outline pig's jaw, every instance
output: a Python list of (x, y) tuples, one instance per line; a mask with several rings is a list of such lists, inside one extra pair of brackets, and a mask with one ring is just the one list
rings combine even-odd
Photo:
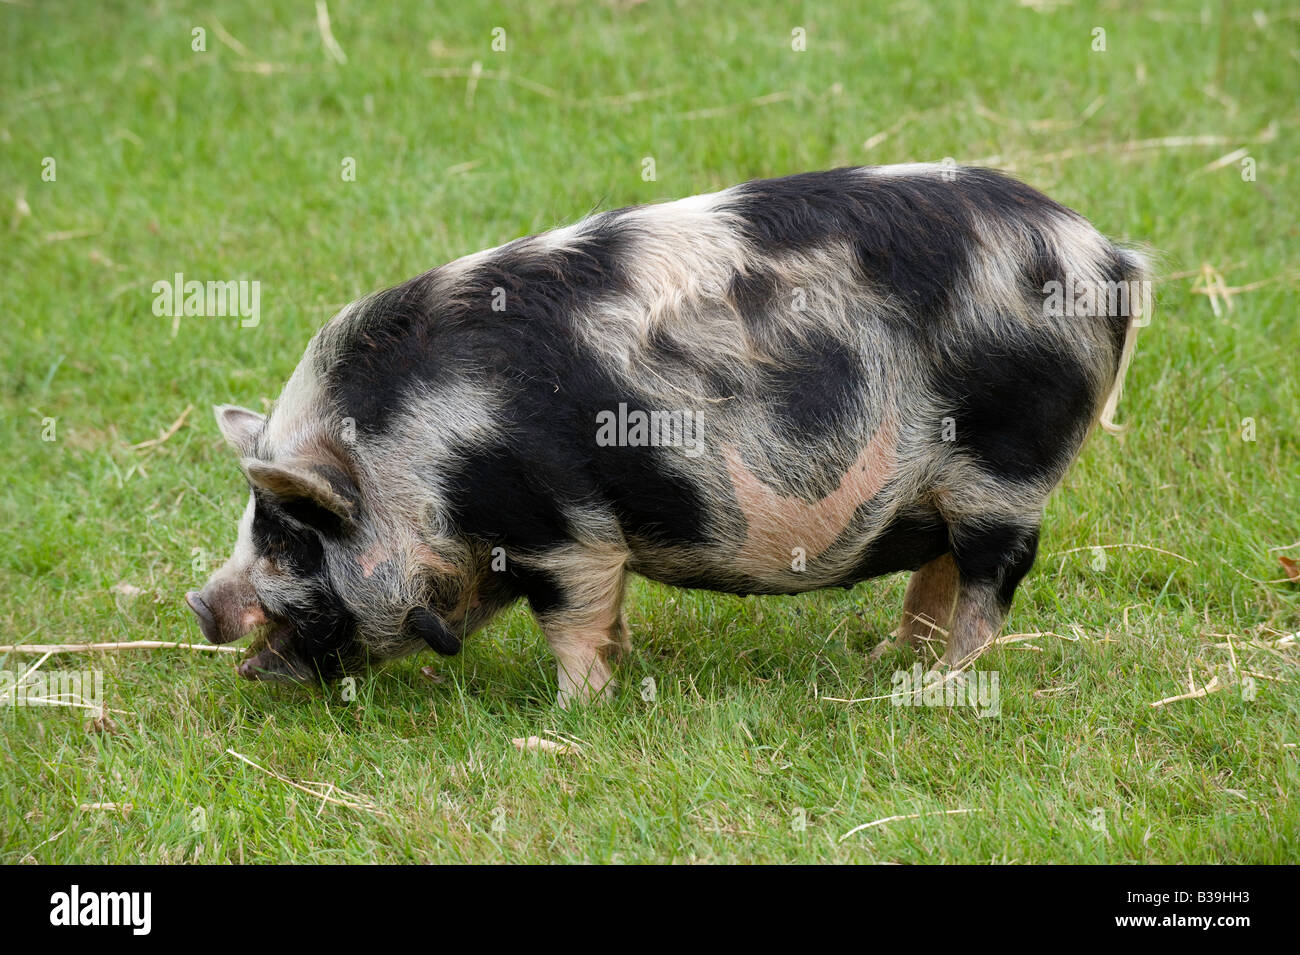
[(287, 620), (271, 620), (268, 627), (254, 640), (244, 658), (236, 667), (236, 673), (243, 678), (260, 681), (299, 684), (313, 682), (315, 677), (310, 666), (297, 655), (292, 646), (293, 625)]

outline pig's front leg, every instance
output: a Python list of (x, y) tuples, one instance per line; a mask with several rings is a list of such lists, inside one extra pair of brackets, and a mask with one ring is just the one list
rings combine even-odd
[(543, 564), (558, 587), (557, 605), (538, 614), (539, 623), (557, 660), (559, 690), (556, 701), (566, 710), (571, 704), (611, 699), (614, 687), (610, 662), (631, 649), (622, 609), (626, 573), (624, 564), (627, 555), (612, 548), (575, 547), (549, 556)]

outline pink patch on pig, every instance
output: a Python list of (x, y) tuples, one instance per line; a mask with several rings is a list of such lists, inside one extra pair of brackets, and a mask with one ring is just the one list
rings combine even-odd
[[(379, 566), (393, 559), (393, 554), (381, 543), (377, 542), (356, 558), (363, 572), (364, 577), (369, 578)], [(455, 566), (439, 556), (423, 543), (418, 543), (413, 549), (416, 559), (427, 568), (442, 574), (453, 574), (456, 570)]]
[(426, 544), (420, 543), (414, 548), (417, 558), (426, 566), (442, 574), (451, 575), (456, 573), (457, 568), (451, 563), (435, 553)]
[(264, 611), (260, 605), (256, 605), (244, 611), (241, 618), (242, 633), (246, 633), (259, 626), (264, 625), (267, 621)]
[(392, 557), (381, 543), (376, 542), (365, 552), (357, 557), (357, 562), (361, 566), (364, 578), (369, 578), (380, 565), (387, 562)]
[(817, 502), (810, 504), (797, 498), (782, 496), (767, 486), (746, 466), (738, 449), (731, 445), (723, 445), (724, 458), (737, 500), (747, 524), (746, 538), (735, 559), (742, 569), (760, 579), (776, 571), (789, 571), (799, 548), (806, 559), (814, 559), (826, 551), (846, 530), (860, 506), (872, 499), (894, 474), (897, 464), (897, 429), (892, 420), (886, 420), (851, 465), (835, 490)]

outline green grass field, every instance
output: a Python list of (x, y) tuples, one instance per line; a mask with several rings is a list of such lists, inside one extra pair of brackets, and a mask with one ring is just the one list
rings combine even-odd
[[(50, 657), (39, 670), (99, 668), (115, 731), (96, 731), (78, 708), (0, 706), (0, 862), (767, 862), (1294, 862), (1300, 859), (1300, 648), (1300, 585), (1282, 579), (1300, 540), (1300, 333), (1296, 319), (1300, 22), (1290, 3), (859, 3), (841, 0), (789, 5), (597, 2), (420, 5), (329, 2), (332, 33), (346, 62), (328, 52), (312, 3), (155, 3), (0, 3), (0, 356), (4, 444), (0, 531), (0, 643), (201, 640), (181, 599), (232, 546), (245, 487), (208, 411), (216, 401), (263, 407), (275, 397), (313, 333), (341, 304), (458, 256), (606, 208), (705, 192), (750, 178), (844, 165), (944, 159), (1002, 166), (1083, 213), (1108, 235), (1154, 248), (1161, 277), (1155, 321), (1142, 334), (1120, 413), (1127, 435), (1095, 434), (1049, 506), (1038, 564), (1020, 590), (1005, 632), (1047, 634), (994, 647), (975, 666), (1000, 675), (1000, 716), (981, 719), (971, 708), (833, 702), (888, 694), (905, 655), (869, 662), (866, 652), (898, 622), (904, 577), (800, 597), (743, 599), (635, 583), (628, 612), (635, 648), (610, 707), (559, 712), (553, 662), (537, 627), (521, 608), (478, 635), (456, 659), (412, 658), (359, 681), (356, 696), (238, 682), (231, 655), (165, 650)], [(260, 281), (262, 319), (155, 317), (151, 286), (180, 272), (188, 278)], [(581, 741), (581, 755), (517, 751), (511, 739), (552, 733)], [(325, 801), (286, 783), (332, 785), (358, 807)], [(0, 667), (18, 674), (41, 658), (0, 653)], [(1217, 691), (1152, 708), (1190, 686)]]

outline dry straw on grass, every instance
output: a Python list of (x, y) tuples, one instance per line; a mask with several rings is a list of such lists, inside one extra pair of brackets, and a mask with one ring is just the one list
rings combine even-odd
[(267, 775), (291, 787), (321, 800), (321, 805), (318, 809), (318, 815), (326, 803), (342, 806), (346, 808), (368, 812), (381, 817), (389, 814), (367, 798), (353, 794), (332, 783), (311, 781), (300, 783), (265, 767), (228, 747), (225, 752)]
[(200, 652), (229, 653), (243, 653), (242, 649), (238, 647), (150, 640), (97, 643), (31, 644), (0, 645), (0, 654), (8, 653), (23, 654), (109, 652), (136, 650), (169, 649), (184, 649)]
[(943, 815), (954, 815), (976, 813), (983, 811), (979, 809), (953, 809), (929, 812), (897, 815), (886, 817), (862, 824), (850, 830), (840, 837), (838, 842), (843, 842), (856, 833), (872, 828), (898, 821), (903, 821)]

